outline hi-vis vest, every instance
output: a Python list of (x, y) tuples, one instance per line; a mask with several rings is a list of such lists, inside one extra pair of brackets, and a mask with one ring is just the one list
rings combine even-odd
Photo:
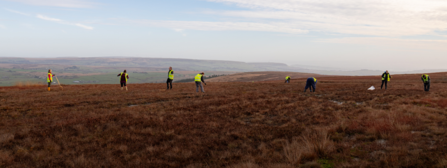
[(284, 79), (289, 80), (290, 76), (286, 76), (286, 78)]
[[(125, 77), (126, 83), (128, 79), (127, 80), (128, 74), (126, 72)], [(123, 72), (121, 72), (120, 79), (121, 82), (121, 77), (123, 76)]]
[[(389, 80), (390, 82), (390, 75), (385, 73), (384, 74), (383, 76), (382, 74), (382, 80), (385, 80), (386, 77), (388, 82)], [(385, 74), (385, 78), (384, 76)]]
[(317, 79), (315, 78), (313, 78), (315, 83), (316, 81), (317, 83)]
[(201, 82), (202, 75), (201, 74), (197, 74), (195, 77), (195, 82)]
[(423, 75), (422, 76), (424, 83), (427, 83), (428, 81), (428, 79), (429, 75), (425, 74)]
[(48, 84), (49, 83), (53, 81), (53, 78), (51, 77), (53, 77), (51, 73), (48, 73), (47, 80)]
[(168, 78), (172, 80), (174, 79), (174, 75), (172, 74), (173, 70), (170, 70), (169, 73)]

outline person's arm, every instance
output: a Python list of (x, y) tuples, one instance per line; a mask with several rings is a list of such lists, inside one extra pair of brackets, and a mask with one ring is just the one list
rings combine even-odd
[(174, 71), (172, 71), (172, 74), (174, 74)]
[(430, 83), (430, 77), (428, 77), (428, 83)]
[(117, 77), (121, 75), (119, 74), (118, 74)]
[(206, 84), (206, 82), (204, 80), (204, 76), (202, 76), (201, 79), (202, 82)]
[(392, 78), (390, 74), (389, 75), (390, 80)]
[(421, 80), (424, 82), (423, 76), (422, 78), (421, 76)]
[[(50, 74), (48, 74), (48, 78), (51, 79), (52, 75)], [(49, 81), (52, 82), (52, 80)]]
[(129, 75), (127, 74), (126, 73), (127, 79), (129, 79)]

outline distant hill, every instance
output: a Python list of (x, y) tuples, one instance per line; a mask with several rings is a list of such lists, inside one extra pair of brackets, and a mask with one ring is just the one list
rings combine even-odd
[[(133, 68), (142, 69), (146, 71), (166, 71), (167, 67), (171, 66), (178, 71), (216, 71), (239, 72), (279, 71), (284, 72), (297, 72), (330, 75), (356, 76), (375, 75), (380, 75), (385, 70), (370, 70), (366, 69), (358, 70), (347, 70), (338, 68), (301, 65), (289, 65), (281, 63), (252, 63), (233, 61), (211, 60), (178, 59), (172, 58), (152, 58), (130, 57), (94, 57), (50, 58), (15, 58), (1, 57), (0, 61), (0, 65), (4, 64), (15, 65), (19, 68), (41, 65), (48, 65), (48, 68), (52, 67), (83, 66), (103, 68), (107, 67), (108, 68), (129, 69)], [(426, 70), (404, 71), (389, 71), (393, 74), (407, 74), (422, 73), (445, 72), (447, 71), (447, 69), (439, 69), (435, 70)]]
[(177, 70), (188, 71), (229, 71), (240, 72), (263, 71), (291, 71), (298, 72), (304, 70), (298, 67), (293, 67), (280, 63), (251, 63), (232, 61), (208, 60), (179, 59), (159, 58), (147, 58), (125, 57), (120, 58), (118, 57), (84, 57), (80, 58), (1, 58), (0, 64), (22, 64), (30, 65), (34, 64), (55, 65), (84, 66), (88, 66), (111, 67), (115, 68), (119, 67), (128, 68), (146, 68), (152, 71), (166, 71), (167, 67), (172, 66)]

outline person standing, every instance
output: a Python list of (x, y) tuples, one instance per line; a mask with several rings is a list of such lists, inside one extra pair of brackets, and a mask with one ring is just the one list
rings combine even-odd
[(200, 73), (195, 76), (196, 92), (199, 92), (199, 87), (200, 87), (202, 92), (204, 93), (205, 92), (203, 87), (202, 82), (205, 83), (206, 86), (206, 83), (203, 78), (204, 74), (204, 72), (202, 72)]
[(421, 78), (422, 82), (423, 80), (424, 86), (424, 91), (427, 91), (428, 92), (430, 88), (430, 79), (429, 75), (425, 74), (423, 74)]
[(387, 84), (390, 80), (391, 79), (391, 75), (389, 73), (387, 69), (382, 75), (382, 83), (381, 88), (382, 90), (384, 83), (385, 85), (385, 89), (387, 89)]
[(285, 83), (290, 83), (291, 77), (290, 76), (286, 76), (285, 81)]
[(167, 81), (166, 84), (167, 82), (167, 90), (172, 89), (172, 84), (174, 77), (174, 70), (173, 72), (172, 67), (169, 67), (169, 69)]
[(317, 79), (313, 77), (311, 77), (307, 79), (305, 89), (304, 91), (305, 93), (308, 87), (311, 93), (312, 91), (312, 89), (314, 93), (316, 89)]
[(127, 92), (128, 90), (127, 85), (127, 81), (129, 78), (128, 74), (127, 74), (126, 70), (125, 70), (116, 76), (120, 77), (121, 90), (123, 90), (123, 86), (125, 86)]
[(53, 74), (52, 75), (52, 71), (50, 68), (48, 71), (47, 79), (48, 87), (48, 91), (52, 90), (50, 89), (51, 85), (51, 84), (53, 81), (53, 77), (57, 75)]

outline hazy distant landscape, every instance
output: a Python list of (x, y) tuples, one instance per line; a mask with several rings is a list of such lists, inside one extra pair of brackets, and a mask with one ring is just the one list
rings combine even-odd
[[(283, 78), (290, 75), (294, 72), (328, 75), (353, 76), (362, 75), (379, 75), (384, 72), (380, 70), (362, 70), (354, 71), (325, 69), (321, 67), (310, 67), (304, 66), (301, 68), (297, 65), (290, 66), (280, 63), (249, 63), (233, 61), (204, 60), (182, 59), (147, 58), (95, 57), (97, 58), (0, 58), (0, 86), (11, 86), (23, 83), (46, 83), (46, 78), (47, 70), (51, 68), (62, 84), (113, 84), (117, 83), (118, 79), (116, 75), (126, 69), (130, 77), (129, 83), (161, 83), (166, 81), (168, 67), (173, 66), (175, 73), (175, 78), (174, 82), (189, 81), (186, 79), (191, 79), (199, 72), (205, 72), (205, 77), (220, 75), (226, 75), (241, 72), (286, 72), (279, 75), (275, 79)], [(420, 70), (422, 71), (400, 72), (392, 72), (392, 74), (397, 74), (431, 72), (440, 72), (444, 70)], [(221, 78), (217, 81), (225, 81), (230, 78)], [(307, 68), (316, 68), (314, 69), (305, 69)], [(228, 80), (233, 82), (233, 79)]]
[[(45, 83), (48, 69), (52, 69), (62, 84), (114, 84), (119, 80), (116, 75), (126, 69), (130, 77), (129, 83), (158, 83), (165, 82), (167, 77), (167, 71), (170, 66), (174, 67), (175, 75), (175, 81), (192, 78), (199, 72), (205, 71), (207, 76), (232, 74), (241, 71), (249, 71), (256, 70), (257, 65), (246, 66), (238, 62), (222, 62), (223, 65), (218, 65), (219, 61), (180, 60), (174, 59), (149, 59), (127, 58), (88, 58), (38, 59), (16, 58), (2, 58), (0, 62), (0, 86), (12, 86), (21, 83)], [(274, 70), (275, 65), (265, 64), (266, 66), (258, 69)]]

